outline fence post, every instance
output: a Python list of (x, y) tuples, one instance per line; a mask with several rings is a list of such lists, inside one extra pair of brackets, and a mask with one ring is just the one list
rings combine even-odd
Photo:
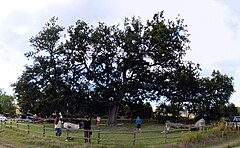
[(17, 131), (19, 131), (19, 125), (17, 121), (16, 123)]
[(167, 141), (167, 132), (164, 132), (164, 143), (168, 142)]
[(30, 132), (30, 127), (28, 123), (27, 128), (28, 128), (27, 131), (29, 135)]
[(133, 141), (133, 145), (135, 145), (136, 135), (136, 131), (133, 132), (133, 138), (134, 136)]
[(100, 142), (100, 130), (98, 130), (98, 145)]
[(43, 125), (43, 137), (45, 137), (45, 125)]

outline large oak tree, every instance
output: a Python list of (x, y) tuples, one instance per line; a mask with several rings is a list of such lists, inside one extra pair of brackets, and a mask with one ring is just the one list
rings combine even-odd
[(33, 60), (33, 65), (27, 65), (25, 70), (22, 75), (14, 85), (17, 98), (21, 107), (25, 110), (32, 110), (32, 112), (39, 112), (43, 115), (48, 115), (57, 110), (61, 110), (68, 113), (72, 116), (79, 113), (84, 114), (91, 114), (103, 111), (108, 114), (108, 124), (116, 124), (117, 118), (119, 108), (123, 101), (131, 104), (131, 102), (141, 102), (145, 100), (159, 100), (163, 97), (167, 98), (176, 105), (177, 103), (179, 109), (194, 96), (196, 87), (191, 84), (195, 84), (198, 78), (198, 72), (199, 68), (190, 62), (183, 61), (183, 57), (190, 48), (189, 45), (187, 26), (183, 24), (183, 20), (178, 18), (174, 21), (166, 20), (162, 12), (154, 15), (152, 20), (148, 20), (144, 25), (139, 18), (125, 19), (123, 27), (117, 25), (109, 26), (104, 23), (100, 23), (95, 27), (90, 25), (83, 21), (78, 21), (73, 25), (68, 28), (66, 34), (64, 28), (56, 24), (57, 19), (53, 17), (38, 34), (29, 40), (34, 49), (26, 53), (26, 57)]

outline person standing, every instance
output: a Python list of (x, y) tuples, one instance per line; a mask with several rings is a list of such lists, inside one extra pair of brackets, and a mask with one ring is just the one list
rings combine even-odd
[(61, 117), (60, 113), (57, 111), (56, 113), (56, 117), (54, 121), (54, 125), (56, 133), (56, 136), (61, 136), (62, 132), (62, 128)]
[(138, 116), (136, 120), (136, 128), (138, 132), (141, 132), (141, 127), (142, 121), (139, 116)]
[(135, 123), (134, 122), (133, 113), (131, 111), (131, 124)]
[(101, 122), (101, 119), (99, 115), (97, 118), (97, 126), (99, 126)]
[(86, 115), (84, 120), (83, 123), (84, 133), (84, 137), (85, 143), (90, 143), (91, 141), (91, 134), (92, 136), (91, 127), (91, 117), (87, 115)]

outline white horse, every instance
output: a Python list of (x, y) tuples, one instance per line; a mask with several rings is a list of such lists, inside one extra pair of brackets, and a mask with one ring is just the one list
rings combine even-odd
[(178, 129), (187, 129), (190, 127), (180, 123), (175, 123), (168, 121), (165, 122), (165, 127), (163, 132), (161, 133), (165, 133), (169, 132), (170, 128), (170, 127)]
[(204, 132), (205, 128), (205, 120), (203, 118), (199, 120), (194, 124), (194, 127), (198, 128), (202, 133)]
[(203, 118), (199, 120), (194, 124), (194, 127), (186, 125), (179, 123), (175, 123), (168, 121), (166, 121), (164, 131), (161, 132), (163, 133), (168, 133), (170, 129), (170, 127), (178, 129), (190, 129), (188, 130), (198, 129), (203, 133), (205, 129), (205, 121)]
[(77, 130), (83, 128), (79, 125), (81, 124), (76, 124), (68, 122), (64, 122), (63, 125), (64, 128), (70, 130)]

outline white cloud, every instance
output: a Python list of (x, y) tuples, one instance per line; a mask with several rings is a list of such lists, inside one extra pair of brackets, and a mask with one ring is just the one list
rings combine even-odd
[(28, 33), (29, 30), (27, 26), (21, 26), (23, 27), (18, 27), (14, 28), (14, 33), (15, 31), (17, 35), (23, 35), (27, 33)]
[(24, 58), (19, 54), (21, 53), (17, 52), (14, 50), (9, 46), (2, 42), (0, 42), (0, 55), (5, 55), (0, 57), (0, 67), (1, 71), (0, 76), (0, 88), (3, 88), (5, 92), (6, 91), (8, 95), (12, 95), (13, 93), (12, 89), (10, 86), (10, 84), (14, 83), (21, 74), (23, 70), (24, 61), (27, 62), (21, 58)]
[(35, 1), (29, 0), (20, 0), (22, 1), (16, 0), (8, 0), (10, 1), (5, 1), (1, 2), (1, 12), (10, 12), (14, 10), (19, 10), (26, 11), (30, 13), (40, 10), (50, 5), (57, 4), (63, 4), (69, 1), (67, 0), (44, 0), (38, 1), (40, 0)]

